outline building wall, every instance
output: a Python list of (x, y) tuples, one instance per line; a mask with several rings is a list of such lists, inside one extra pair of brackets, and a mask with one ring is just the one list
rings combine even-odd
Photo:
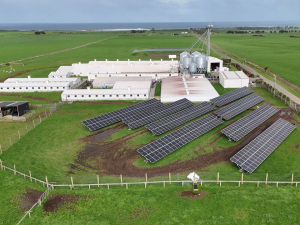
[(71, 86), (65, 87), (54, 87), (56, 86), (50, 87), (42, 87), (44, 86), (38, 87), (29, 87), (31, 86), (25, 87), (20, 87), (16, 86), (14, 87), (0, 87), (0, 92), (48, 92), (59, 91), (63, 91), (71, 88)]
[(67, 94), (62, 93), (61, 97), (62, 99), (62, 101), (93, 101), (112, 100), (148, 100), (149, 98), (149, 94), (139, 94), (141, 95), (135, 94), (117, 95), (113, 94), (109, 95), (109, 94), (100, 95), (90, 94), (91, 95), (85, 94), (77, 94), (79, 95), (71, 94), (67, 95)]
[(93, 81), (96, 77), (131, 77), (139, 77), (148, 76), (152, 77), (153, 80), (161, 80), (162, 78), (171, 77), (177, 77), (178, 75), (178, 73), (126, 73), (127, 74), (123, 73), (119, 74), (88, 74), (88, 79), (89, 81)]
[(220, 81), (221, 85), (225, 88), (240, 88), (246, 86), (248, 87), (249, 82), (249, 78), (248, 80), (246, 79), (223, 79), (223, 81), (221, 81), (221, 77), (223, 76), (220, 76)]

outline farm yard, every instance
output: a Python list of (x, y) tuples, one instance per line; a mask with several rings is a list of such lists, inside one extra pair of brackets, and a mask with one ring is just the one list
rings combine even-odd
[[(44, 180), (46, 176), (50, 184), (70, 184), (71, 180), (76, 184), (95, 184), (97, 174), (101, 183), (120, 183), (120, 174), (123, 182), (144, 182), (146, 173), (149, 181), (166, 180), (179, 181), (171, 184), (149, 184), (146, 189), (143, 185), (114, 186), (108, 190), (106, 186), (96, 187), (76, 187), (72, 190), (64, 187), (55, 187), (42, 206), (34, 209), (31, 219), (27, 218), (21, 223), (28, 224), (81, 224), (89, 220), (89, 224), (158, 224), (158, 217), (165, 224), (191, 223), (206, 224), (275, 223), (294, 224), (299, 222), (298, 214), (299, 208), (297, 201), (300, 190), (293, 185), (281, 184), (278, 188), (273, 184), (244, 184), (240, 187), (233, 183), (215, 184), (206, 182), (197, 193), (192, 193), (190, 183), (181, 184), (179, 180), (186, 180), (186, 176), (193, 171), (197, 172), (203, 180), (215, 180), (219, 171), (220, 180), (240, 180), (242, 174), (234, 163), (230, 162), (231, 157), (280, 118), (296, 124), (297, 128), (252, 174), (244, 173), (245, 180), (265, 180), (267, 172), (270, 181), (290, 181), (292, 174), (295, 182), (300, 181), (299, 151), (300, 135), (300, 116), (263, 88), (255, 87), (254, 92), (266, 99), (257, 106), (268, 103), (281, 111), (262, 124), (244, 138), (237, 142), (229, 141), (221, 130), (258, 108), (253, 107), (210, 131), (155, 163), (147, 162), (136, 150), (145, 145), (164, 136), (180, 127), (159, 136), (154, 136), (145, 126), (131, 131), (125, 123), (120, 122), (94, 132), (89, 131), (82, 123), (82, 121), (116, 110), (139, 103), (139, 101), (104, 101), (76, 102), (60, 105), (57, 111), (43, 119), (41, 123), (6, 149), (0, 157), (4, 165), (12, 168), (16, 165), (17, 170), (27, 175), (30, 170), (33, 177)], [(144, 36), (123, 36), (124, 32), (104, 32), (69, 34), (57, 34), (49, 32), (49, 36), (39, 37), (28, 35), (24, 32), (0, 32), (0, 46), (13, 42), (23, 37), (27, 49), (17, 58), (9, 53), (12, 48), (6, 47), (7, 57), (0, 58), (1, 63), (78, 46), (87, 43), (119, 35), (118, 37), (77, 49), (23, 61), (24, 65), (10, 65), (16, 70), (8, 74), (9, 66), (3, 65), (0, 69), (0, 81), (10, 77), (25, 77), (29, 74), (33, 77), (45, 77), (61, 65), (69, 65), (76, 61), (87, 62), (93, 59), (148, 60), (157, 55), (133, 54), (133, 49), (187, 47), (193, 38), (175, 37), (170, 35), (173, 31), (163, 31)], [(0, 212), (0, 224), (15, 224), (29, 208), (22, 207), (34, 203), (46, 188), (10, 173), (0, 170), (1, 188), (0, 197), (4, 200), (0, 206), (6, 210)], [(31, 104), (51, 105), (60, 102), (60, 93), (6, 93), (0, 94), (0, 101), (27, 101)], [(8, 135), (17, 135), (17, 131), (33, 121), (19, 122), (1, 121), (0, 142), (8, 142)], [(213, 35), (213, 41), (238, 55), (242, 55), (238, 47), (231, 47), (235, 42), (223, 33)], [(281, 68), (273, 66), (276, 62), (270, 55), (268, 63), (269, 68), (281, 74)], [(225, 89), (218, 83), (212, 84), (220, 95), (235, 89)], [(287, 73), (281, 77), (295, 83), (292, 73)], [(33, 119), (44, 113), (44, 108), (36, 110), (37, 114)], [(297, 66), (290, 62), (291, 71), (297, 71)], [(253, 46), (264, 45), (257, 38)], [(155, 95), (159, 96), (161, 87), (159, 82)], [(253, 62), (265, 64), (263, 60), (254, 58)], [(269, 54), (280, 54), (271, 50)], [(277, 41), (281, 41), (285, 38), (281, 36)], [(39, 48), (46, 43), (47, 48)], [(166, 57), (167, 53), (157, 53)], [(294, 54), (286, 51), (282, 54)], [(119, 212), (117, 218), (114, 212)], [(244, 43), (236, 44), (241, 47)], [(286, 49), (292, 48), (287, 44)], [(252, 53), (252, 57), (259, 57)]]

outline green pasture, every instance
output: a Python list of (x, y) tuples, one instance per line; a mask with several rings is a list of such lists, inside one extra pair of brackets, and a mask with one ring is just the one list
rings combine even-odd
[(271, 33), (267, 32), (261, 35), (265, 37), (254, 37), (253, 34), (226, 34), (226, 30), (222, 31), (211, 36), (212, 41), (226, 50), (242, 57), (263, 67), (268, 67), (268, 70), (275, 73), (289, 81), (299, 86), (300, 86), (300, 81), (297, 76), (297, 74), (300, 69), (300, 65), (297, 60), (298, 56), (298, 49), (300, 45), (300, 38), (292, 38), (289, 36), (294, 35), (298, 36), (300, 33)]
[(298, 224), (300, 207), (298, 203), (300, 194), (300, 190), (292, 186), (282, 186), (276, 189), (275, 185), (262, 185), (258, 188), (253, 185), (249, 185), (245, 184), (241, 187), (225, 184), (221, 188), (214, 184), (205, 184), (201, 189), (202, 198), (194, 199), (194, 200), (180, 196), (180, 192), (184, 191), (191, 190), (191, 186), (186, 184), (183, 188), (180, 184), (167, 185), (164, 188), (161, 184), (148, 185), (146, 189), (141, 185), (139, 186), (130, 185), (128, 190), (123, 187), (112, 187), (108, 190), (104, 188), (93, 188), (89, 190), (86, 188), (76, 188), (72, 191), (65, 189), (54, 190), (51, 194), (61, 193), (81, 196), (77, 203), (65, 205), (56, 212), (46, 213), (41, 206), (36, 208), (32, 214), (32, 219), (27, 218), (23, 224), (80, 224), (84, 223), (91, 224), (229, 224)]
[[(112, 104), (92, 105), (85, 105), (77, 103), (62, 105), (59, 110), (45, 120), (39, 125), (2, 154), (1, 159), (11, 165), (15, 164), (26, 173), (29, 169), (39, 178), (43, 179), (46, 175), (50, 180), (60, 182), (70, 182), (70, 177), (67, 171), (70, 171), (70, 164), (74, 163), (74, 160), (77, 156), (78, 152), (85, 148), (85, 144), (79, 140), (95, 132), (88, 131), (81, 121), (127, 106), (130, 101), (125, 102), (122, 105), (114, 104), (112, 100)], [(214, 151), (221, 151), (228, 147), (236, 145), (237, 143), (228, 141), (227, 138), (220, 133), (221, 129), (226, 126), (252, 111), (249, 110), (229, 121), (226, 121), (221, 125), (154, 164), (148, 163), (144, 163), (144, 158), (140, 157), (136, 159), (135, 164), (142, 167), (154, 167), (166, 165), (177, 160), (184, 161), (196, 158), (200, 155), (207, 154)], [(300, 173), (299, 156), (296, 145), (300, 142), (299, 137), (299, 129), (296, 129), (285, 141), (255, 172), (256, 174), (273, 173), (277, 174), (284, 173)], [(139, 133), (145, 128), (141, 128), (134, 130), (129, 130), (126, 126), (105, 141), (108, 142), (119, 139), (129, 134), (136, 133), (136, 137), (132, 138), (127, 147), (131, 151), (135, 151), (140, 147), (160, 137), (161, 136), (155, 136), (149, 131), (141, 135)], [(72, 176), (81, 182), (95, 179), (95, 171), (84, 167), (78, 164), (78, 168)], [(237, 168), (234, 164), (226, 162), (212, 165), (208, 168), (204, 168), (204, 171), (221, 172), (237, 172)], [(256, 93), (264, 97), (265, 101), (261, 104), (268, 103), (277, 107), (285, 107), (281, 101), (272, 97), (272, 94), (261, 88), (256, 88)], [(230, 91), (222, 88), (220, 84), (214, 84), (214, 86), (220, 94)], [(294, 114), (298, 121), (300, 121), (299, 115)], [(86, 170), (86, 172), (81, 171), (80, 168)], [(110, 127), (117, 126), (112, 124)], [(276, 166), (280, 163), (280, 167)]]
[(16, 224), (23, 216), (25, 212), (21, 210), (20, 204), (22, 204), (21, 195), (25, 193), (27, 188), (30, 188), (42, 191), (45, 191), (45, 188), (41, 187), (41, 185), (38, 185), (27, 180), (19, 176), (14, 176), (12, 172), (0, 170), (0, 200), (1, 198), (0, 205), (0, 224)]

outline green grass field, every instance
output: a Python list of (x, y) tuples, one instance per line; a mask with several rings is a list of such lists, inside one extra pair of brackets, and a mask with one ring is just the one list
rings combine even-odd
[[(213, 184), (204, 186), (203, 190), (208, 193), (207, 197), (194, 200), (178, 197), (179, 192), (192, 189), (187, 185), (175, 184), (164, 188), (157, 185), (149, 185), (147, 189), (133, 185), (127, 190), (123, 187), (113, 187), (109, 190), (102, 188), (76, 188), (72, 192), (65, 189), (55, 189), (53, 193), (61, 193), (93, 196), (87, 200), (80, 200), (78, 204), (65, 206), (56, 213), (46, 214), (41, 207), (35, 209), (31, 219), (27, 218), (24, 224), (156, 224), (273, 224), (299, 224), (298, 214), (299, 206), (298, 202), (299, 192), (294, 186), (281, 185), (278, 189), (273, 185), (257, 187), (253, 185), (244, 185), (240, 188), (226, 183), (221, 188)], [(147, 32), (141, 36), (132, 36), (127, 32), (92, 32), (77, 34), (58, 34), (48, 31), (46, 36), (35, 36), (30, 32), (0, 32), (1, 63), (56, 51), (119, 35), (117, 38), (69, 51), (24, 61), (24, 65), (11, 65), (15, 71), (7, 73), (11, 68), (3, 65), (0, 69), (0, 81), (12, 76), (25, 77), (29, 74), (33, 77), (45, 77), (60, 66), (80, 62), (86, 63), (94, 59), (101, 60), (139, 60), (150, 60), (149, 54), (133, 54), (133, 49), (162, 48), (187, 48), (197, 38), (169, 36), (173, 31), (157, 31), (150, 36)], [(82, 121), (129, 105), (134, 102), (127, 101), (122, 104), (89, 104), (77, 103), (62, 105), (60, 109), (23, 137), (0, 156), (6, 165), (11, 167), (15, 164), (18, 170), (27, 174), (30, 169), (33, 176), (44, 180), (46, 175), (50, 182), (70, 183), (70, 176), (74, 177), (75, 183), (96, 182), (96, 173), (102, 175), (100, 182), (120, 182), (120, 177), (108, 176), (104, 173), (74, 163), (77, 155), (88, 145), (81, 140), (94, 133), (87, 130)], [(250, 35), (228, 35), (221, 32), (212, 36), (212, 41), (230, 51), (263, 66), (296, 84), (300, 85), (295, 73), (299, 67), (296, 60), (298, 40), (289, 38), (287, 34), (275, 34), (261, 38), (255, 38)], [(221, 129), (250, 112), (250, 110), (228, 121), (154, 164), (145, 163), (141, 155), (131, 162), (138, 167), (149, 170), (162, 167), (175, 162), (187, 162), (200, 156), (214, 152), (220, 152), (239, 143), (230, 142), (220, 133)], [(253, 174), (245, 174), (245, 180), (265, 180), (265, 174), (269, 172), (269, 180), (291, 180), (291, 174), (295, 172), (295, 181), (300, 181), (300, 157), (298, 152), (300, 132), (298, 127)], [(0, 170), (0, 224), (15, 224), (24, 214), (14, 199), (18, 198), (28, 188), (43, 189), (22, 178)], [(240, 179), (241, 174), (236, 166), (228, 161), (219, 161), (197, 171), (203, 179), (216, 179), (216, 174), (220, 171), (220, 179)], [(60, 101), (61, 92), (53, 93), (7, 93), (0, 95), (0, 101), (28, 101), (32, 104), (53, 104)], [(109, 137), (104, 145), (133, 134), (137, 134), (127, 144), (128, 151), (136, 151), (140, 146), (158, 138), (142, 128), (133, 131), (125, 127)], [(30, 121), (21, 123), (6, 121), (1, 123), (0, 141), (8, 141), (8, 135), (16, 133), (18, 129), (23, 129)], [(287, 107), (264, 89), (256, 88), (255, 92), (265, 98), (264, 102), (279, 108)], [(172, 173), (172, 180), (184, 179), (189, 171), (178, 173)], [(233, 90), (222, 88), (221, 84), (213, 84), (220, 95)], [(144, 177), (124, 176), (124, 181), (143, 181)], [(155, 172), (158, 178), (152, 177), (148, 179), (168, 179), (167, 175)], [(300, 124), (300, 115), (293, 113), (295, 120)], [(159, 82), (155, 95), (159, 96), (161, 86)], [(75, 164), (79, 169), (70, 170), (71, 164)], [(117, 124), (101, 130), (118, 126)], [(93, 164), (92, 159), (87, 162)], [(169, 172), (173, 172), (171, 167)]]
[(283, 78), (299, 86), (300, 86), (300, 81), (297, 77), (297, 73), (300, 69), (300, 64), (295, 60), (298, 55), (297, 49), (300, 44), (300, 38), (290, 38), (290, 35), (297, 35), (297, 33), (269, 33), (269, 32), (262, 34), (266, 37), (254, 37), (253, 34), (226, 34), (226, 30), (223, 30), (218, 33), (213, 34), (211, 37), (212, 41), (226, 50), (230, 52), (240, 56), (263, 67), (268, 67), (268, 70), (280, 75)]

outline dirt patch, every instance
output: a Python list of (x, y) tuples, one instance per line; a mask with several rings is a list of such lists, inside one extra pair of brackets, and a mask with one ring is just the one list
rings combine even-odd
[(135, 209), (131, 212), (130, 213), (130, 217), (131, 221), (137, 218), (144, 218), (144, 219), (148, 218), (148, 217), (150, 213), (154, 208), (150, 207), (148, 207), (142, 206), (144, 207), (140, 207)]
[(189, 190), (185, 191), (183, 191), (178, 194), (181, 197), (189, 198), (193, 200), (201, 198), (204, 198), (209, 195), (209, 193), (203, 190), (198, 191), (200, 192), (196, 192), (194, 193), (193, 191)]
[[(244, 147), (276, 121), (280, 118), (282, 118), (295, 123), (296, 121), (292, 115), (292, 110), (289, 108), (285, 108), (280, 110), (277, 114), (256, 129), (239, 143), (231, 147), (219, 150), (216, 149), (212, 152), (197, 157), (187, 161), (182, 161), (179, 159), (176, 161), (163, 166), (151, 167), (139, 167), (134, 164), (141, 156), (136, 150), (144, 145), (131, 147), (133, 140), (150, 131), (144, 128), (126, 135), (116, 140), (109, 141), (108, 139), (113, 134), (126, 127), (127, 127), (124, 123), (120, 123), (112, 127), (81, 139), (80, 142), (85, 144), (86, 147), (78, 153), (77, 157), (74, 161), (74, 164), (69, 165), (70, 170), (69, 173), (74, 173), (75, 170), (91, 169), (96, 173), (100, 175), (116, 175), (121, 174), (129, 176), (144, 176), (145, 173), (153, 175), (159, 175), (171, 172), (172, 173), (177, 173), (195, 170), (200, 170), (216, 163), (224, 161), (229, 161), (231, 157)], [(221, 135), (212, 140), (212, 142), (216, 142), (221, 136)]]
[(40, 191), (34, 189), (30, 189), (28, 188), (25, 193), (21, 195), (18, 199), (15, 199), (15, 200), (20, 206), (22, 211), (28, 211), (37, 201), (38, 203), (38, 199), (43, 193), (44, 192)]
[(299, 147), (299, 144), (295, 146), (296, 149), (300, 148)]
[[(11, 76), (9, 78), (14, 78), (20, 76), (29, 72), (35, 71), (38, 70), (47, 69), (54, 68), (58, 68), (58, 66), (54, 66), (56, 67), (49, 67), (39, 68), (24, 70), (20, 71), (15, 74), (14, 74)], [(7, 79), (7, 78), (0, 78), (0, 82), (2, 82)]]
[[(24, 96), (24, 98), (28, 98), (30, 99), (43, 101), (51, 103), (57, 103), (60, 101), (56, 101), (52, 100), (39, 97), (28, 96)], [(23, 96), (16, 94), (0, 94), (0, 96), (11, 96), (23, 98)]]
[(82, 198), (84, 198), (87, 200), (92, 197), (88, 196), (79, 195), (65, 194), (52, 194), (48, 200), (44, 203), (44, 208), (45, 212), (49, 213), (50, 212), (56, 212), (62, 207), (66, 205), (73, 204), (77, 204), (78, 200)]

